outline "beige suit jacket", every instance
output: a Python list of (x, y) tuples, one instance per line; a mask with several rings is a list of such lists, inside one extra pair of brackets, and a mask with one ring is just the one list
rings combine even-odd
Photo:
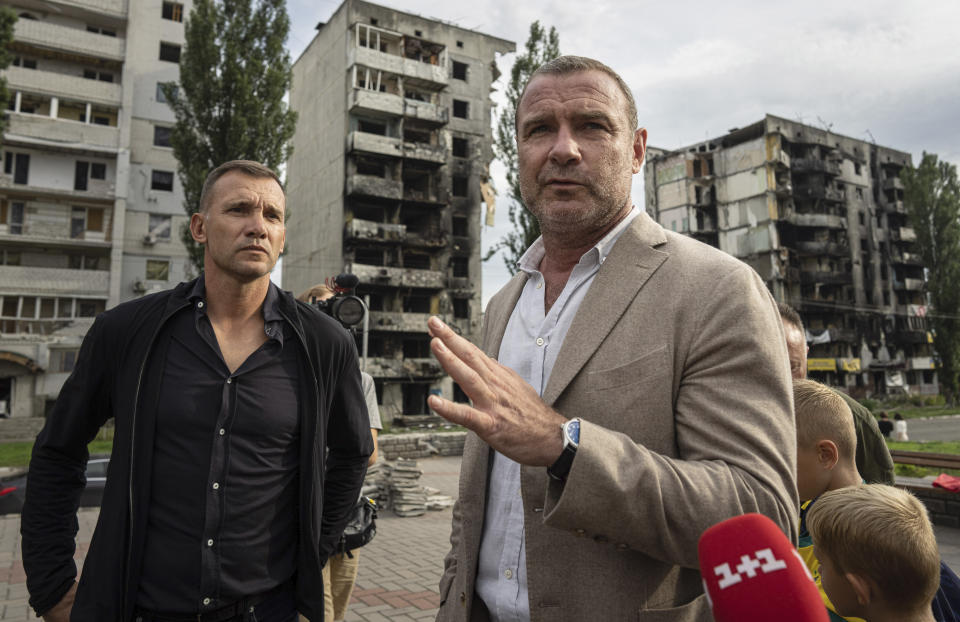
[[(544, 401), (567, 417), (582, 417), (580, 445), (565, 485), (549, 480), (545, 468), (521, 467), (530, 612), (532, 621), (595, 620), (693, 621), (711, 619), (698, 570), (697, 545), (701, 532), (717, 522), (747, 512), (765, 513), (796, 542), (798, 507), (795, 478), (796, 442), (790, 371), (781, 324), (772, 298), (756, 273), (742, 262), (711, 247), (664, 230), (643, 213), (626, 230), (603, 263), (573, 321), (543, 395)], [(437, 620), (486, 620), (486, 608), (474, 593), (491, 449), (471, 432), (465, 446), (449, 552), (440, 586), (442, 604)], [(496, 294), (486, 309), (482, 348), (496, 358), (505, 329), (527, 277), (521, 272)]]

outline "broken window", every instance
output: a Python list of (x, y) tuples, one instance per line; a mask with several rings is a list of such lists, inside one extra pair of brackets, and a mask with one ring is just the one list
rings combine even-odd
[(454, 317), (458, 319), (469, 319), (469, 299), (465, 298), (459, 298), (456, 297), (452, 298)]
[(454, 99), (453, 102), (453, 112), (455, 117), (466, 119), (469, 118), (469, 106), (468, 102)]
[(358, 129), (362, 132), (386, 136), (387, 134), (387, 125), (383, 123), (379, 123), (361, 119), (358, 122)]
[(430, 313), (431, 307), (430, 297), (423, 295), (409, 295), (403, 297), (403, 313)]
[(162, 18), (165, 19), (177, 22), (183, 22), (183, 4), (176, 2), (165, 2), (162, 3)]
[(465, 278), (469, 277), (469, 257), (454, 257), (450, 259), (453, 272), (453, 276), (457, 278)]
[(370, 175), (380, 177), (387, 177), (387, 168), (384, 161), (365, 157), (358, 157), (356, 161), (356, 169), (358, 174), (365, 175)]
[(458, 176), (454, 175), (452, 179), (452, 187), (453, 195), (457, 197), (468, 197), (468, 178), (464, 176)]
[(466, 216), (452, 216), (452, 235), (460, 237), (468, 237), (468, 220)]
[(452, 61), (452, 78), (467, 81), (467, 76), (468, 64), (456, 61)]
[(431, 260), (429, 255), (422, 253), (408, 251), (403, 253), (403, 264), (405, 268), (420, 269), (427, 270), (431, 269)]
[(354, 261), (361, 264), (381, 266), (384, 265), (383, 251), (379, 249), (365, 248), (359, 248), (354, 251)]
[(453, 156), (465, 158), (468, 157), (469, 140), (465, 138), (454, 137), (452, 140), (452, 150)]
[(432, 132), (426, 129), (418, 128), (414, 126), (406, 125), (403, 132), (403, 137), (405, 141), (410, 142), (426, 144), (432, 144)]
[(164, 42), (160, 42), (159, 60), (176, 63), (179, 63), (181, 52), (181, 46), (176, 44)]
[(417, 338), (412, 337), (403, 339), (403, 354), (405, 358), (426, 358), (431, 356), (430, 347), (429, 348), (430, 341), (429, 337)]

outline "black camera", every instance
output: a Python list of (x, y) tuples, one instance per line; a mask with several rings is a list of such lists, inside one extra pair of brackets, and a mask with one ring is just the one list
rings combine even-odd
[(333, 293), (332, 297), (321, 300), (314, 298), (312, 301), (315, 306), (341, 323), (345, 328), (350, 329), (362, 323), (366, 312), (366, 307), (362, 300), (354, 294), (359, 281), (358, 277), (352, 274), (341, 274), (331, 279), (326, 279), (326, 285)]

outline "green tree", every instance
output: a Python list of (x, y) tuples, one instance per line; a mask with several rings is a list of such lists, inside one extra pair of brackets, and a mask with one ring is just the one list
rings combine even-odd
[(948, 403), (954, 406), (958, 400), (958, 377), (960, 373), (960, 262), (960, 184), (956, 166), (938, 159), (937, 155), (924, 153), (920, 165), (915, 168), (904, 169), (901, 176), (904, 185), (905, 203), (911, 223), (916, 231), (917, 243), (927, 274), (926, 287), (931, 308), (927, 316), (934, 335), (934, 346), (940, 359), (939, 376), (940, 385)]
[(487, 261), (502, 249), (505, 266), (513, 275), (517, 269), (516, 265), (523, 253), (541, 235), (538, 220), (526, 208), (521, 197), (518, 172), (517, 148), (515, 138), (515, 112), (524, 87), (532, 74), (541, 64), (560, 56), (558, 33), (553, 26), (547, 33), (537, 20), (530, 25), (530, 33), (523, 53), (518, 55), (511, 70), (511, 79), (506, 91), (506, 103), (498, 115), (493, 148), (496, 154), (506, 168), (507, 183), (509, 188), (508, 217), (513, 229), (490, 248), (483, 259)]
[[(9, 47), (14, 38), (14, 25), (18, 18), (15, 12), (10, 7), (0, 7), (0, 70), (6, 69), (9, 65), (12, 59)], [(7, 88), (6, 78), (0, 77), (0, 110), (6, 110), (9, 97), (9, 92)], [(2, 141), (2, 133), (6, 125), (6, 116), (0, 116), (0, 141)]]
[[(292, 79), (291, 60), (284, 46), (290, 24), (284, 0), (196, 0), (185, 26), (186, 44), (181, 57), (179, 85), (164, 84), (164, 93), (176, 116), (171, 142), (178, 165), (178, 174), (184, 188), (184, 208), (188, 215), (198, 212), (203, 181), (211, 170), (224, 162), (235, 159), (255, 160), (277, 171), (293, 151), (290, 142), (296, 123), (296, 115), (283, 100)], [(199, 272), (203, 264), (203, 249), (192, 240), (188, 226), (181, 229), (181, 237), (189, 252), (192, 264)]]

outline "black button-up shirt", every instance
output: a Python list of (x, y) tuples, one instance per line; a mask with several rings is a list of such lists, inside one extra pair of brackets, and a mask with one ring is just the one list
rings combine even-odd
[(262, 310), (268, 340), (230, 374), (206, 311), (204, 279), (199, 279), (191, 294), (192, 311), (186, 309), (172, 317), (163, 337), (169, 340), (157, 411), (148, 524), (137, 605), (150, 611), (190, 614), (218, 609), (246, 596), (262, 593), (287, 581), (296, 572), (299, 447), (298, 393), (298, 357), (295, 333), (277, 310), (278, 289), (271, 283)]

